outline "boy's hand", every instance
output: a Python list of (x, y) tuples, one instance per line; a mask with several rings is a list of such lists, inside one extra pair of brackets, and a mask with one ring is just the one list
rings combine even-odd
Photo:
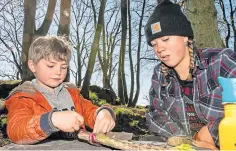
[(115, 124), (115, 122), (112, 116), (108, 110), (106, 109), (102, 109), (98, 114), (96, 118), (94, 127), (93, 132), (94, 133), (101, 133), (99, 132), (105, 133), (110, 131), (114, 128)]
[(84, 124), (84, 118), (79, 114), (73, 111), (64, 111), (60, 112), (55, 112), (52, 114), (52, 118), (51, 119), (54, 126), (61, 130), (65, 132), (72, 132), (76, 131), (80, 129), (80, 126)]

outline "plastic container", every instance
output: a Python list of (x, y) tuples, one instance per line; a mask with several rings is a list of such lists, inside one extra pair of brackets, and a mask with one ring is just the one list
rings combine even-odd
[(236, 78), (228, 78), (218, 77), (218, 80), (223, 89), (222, 94), (222, 102), (224, 106), (224, 117), (221, 121), (219, 125), (219, 134), (220, 150), (236, 150)]

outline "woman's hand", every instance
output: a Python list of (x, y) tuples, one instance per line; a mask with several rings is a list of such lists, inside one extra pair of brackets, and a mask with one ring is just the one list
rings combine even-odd
[(204, 128), (203, 126), (197, 134), (195, 134), (194, 139), (195, 140), (194, 143), (195, 146), (209, 149), (214, 150), (219, 150), (215, 145), (215, 144), (211, 135), (209, 131), (207, 126), (204, 126)]

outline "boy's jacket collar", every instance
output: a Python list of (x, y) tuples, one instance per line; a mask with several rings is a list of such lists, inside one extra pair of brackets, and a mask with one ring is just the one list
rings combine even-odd
[[(36, 94), (37, 91), (33, 85), (31, 81), (25, 81), (24, 83), (18, 86), (11, 91), (8, 97), (8, 98), (16, 93), (21, 92), (22, 92), (32, 95)], [(77, 88), (75, 84), (67, 82), (63, 82), (65, 83), (61, 83), (63, 84), (65, 88)]]

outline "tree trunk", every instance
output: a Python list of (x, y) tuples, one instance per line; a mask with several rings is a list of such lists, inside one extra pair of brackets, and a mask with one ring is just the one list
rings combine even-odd
[(77, 70), (78, 74), (76, 76), (76, 84), (77, 86), (81, 86), (82, 80), (82, 67), (81, 63), (82, 65), (81, 58), (81, 47), (80, 49), (81, 45), (79, 41), (76, 43), (78, 43), (76, 48), (77, 50), (77, 57), (78, 65)]
[(28, 59), (28, 54), (29, 48), (32, 42), (39, 36), (45, 35), (47, 34), (52, 21), (53, 16), (55, 8), (56, 2), (56, 0), (50, 0), (48, 6), (46, 15), (44, 20), (40, 28), (36, 31), (35, 28), (35, 22), (36, 4), (36, 0), (25, 0), (24, 3), (24, 17), (25, 15), (23, 34), (22, 51), (21, 55), (22, 67), (22, 74), (21, 76), (23, 81), (30, 80), (34, 78), (33, 74), (32, 73), (28, 68), (28, 63), (27, 65)]
[(69, 29), (70, 24), (70, 20), (71, 0), (61, 0), (60, 11), (60, 19), (59, 24), (58, 35), (64, 35), (68, 37), (70, 32), (70, 27)]
[(122, 31), (122, 35), (120, 51), (119, 61), (118, 74), (118, 95), (120, 99), (120, 101), (124, 104), (126, 104), (128, 101), (127, 90), (125, 76), (124, 66), (125, 58), (126, 43), (127, 33), (127, 0), (121, 0), (121, 15)]
[[(62, 35), (67, 37), (68, 39), (66, 40), (69, 40), (70, 26), (70, 16), (71, 10), (70, 12), (71, 8), (71, 0), (61, 0), (60, 11), (60, 18), (59, 22), (58, 35)], [(67, 72), (66, 79), (65, 77), (64, 82), (69, 82), (70, 80), (70, 67), (68, 67)]]
[[(116, 14), (115, 14), (116, 8), (115, 8), (110, 16), (107, 17), (111, 19), (109, 20), (108, 20), (106, 25), (103, 23), (102, 42), (102, 50), (99, 50), (98, 53), (98, 57), (101, 68), (103, 75), (103, 87), (111, 90), (111, 91), (114, 95), (115, 93), (111, 85), (111, 80), (110, 76), (112, 71), (113, 65), (112, 60), (115, 42), (119, 31), (120, 31), (120, 20), (118, 23), (116, 18), (112, 20), (111, 18), (114, 18), (114, 15), (119, 15), (117, 14), (119, 13), (118, 10)], [(113, 26), (111, 31), (109, 35), (108, 31), (109, 30), (105, 30), (107, 24), (108, 27), (111, 27), (110, 23), (114, 25), (111, 26)], [(115, 100), (112, 101), (114, 102), (110, 102), (108, 103), (114, 104), (115, 102)], [(107, 33), (105, 32), (107, 31)]]
[(46, 35), (48, 33), (50, 26), (52, 22), (52, 20), (54, 13), (56, 5), (57, 0), (50, 0), (48, 5), (47, 12), (46, 14), (43, 22), (39, 29), (36, 31), (36, 35)]
[(102, 0), (99, 12), (98, 21), (96, 28), (96, 30), (92, 46), (89, 59), (88, 66), (85, 76), (84, 83), (83, 81), (83, 86), (81, 92), (82, 96), (88, 99), (89, 97), (89, 89), (90, 81), (94, 67), (96, 57), (98, 49), (99, 49), (100, 36), (103, 28), (104, 17), (104, 13), (106, 4), (106, 0)]
[[(104, 24), (104, 21), (103, 23), (102, 38), (102, 50), (103, 52), (101, 56), (101, 54), (99, 49), (98, 52), (98, 56), (99, 62), (101, 66), (101, 70), (103, 74), (103, 86), (104, 88), (108, 88), (108, 81), (107, 81), (108, 79), (107, 74), (108, 70), (107, 66), (108, 68), (107, 60), (107, 56), (106, 54), (108, 50), (106, 50), (106, 37), (105, 28), (106, 28)], [(103, 55), (103, 58), (102, 56)]]
[(139, 28), (138, 41), (137, 59), (137, 65), (136, 80), (136, 91), (135, 96), (132, 102), (129, 103), (128, 106), (132, 106), (132, 107), (136, 106), (136, 102), (137, 103), (140, 91), (140, 60), (141, 44), (142, 34), (142, 30), (143, 24), (142, 26), (143, 20), (144, 12), (146, 4), (146, 0), (143, 0), (142, 12), (140, 16)]
[(186, 11), (188, 19), (189, 19), (192, 24), (192, 26), (194, 33), (194, 41), (196, 42), (196, 46), (201, 48), (208, 47), (224, 47), (224, 45), (219, 33), (218, 29), (217, 18), (217, 9), (216, 11), (214, 0), (185, 0), (187, 1), (186, 5), (187, 11)]
[(24, 15), (25, 17), (24, 22), (23, 37), (22, 52), (21, 56), (22, 66), (22, 80), (24, 81), (33, 79), (34, 76), (33, 75), (31, 71), (29, 70), (27, 62), (28, 62), (28, 51), (31, 44), (32, 43), (35, 32), (35, 22), (36, 4), (36, 0), (25, 0), (24, 3)]
[(128, 104), (129, 107), (129, 104), (133, 101), (134, 87), (134, 69), (133, 65), (132, 50), (132, 27), (131, 18), (132, 20), (131, 15), (130, 4), (130, 0), (128, 2), (128, 15), (129, 31), (128, 29), (129, 33), (129, 45), (128, 43), (129, 47), (128, 49), (129, 54), (130, 68), (131, 79), (130, 86), (130, 92)]
[(223, 32), (224, 32), (224, 38), (226, 47), (230, 47), (230, 44), (234, 43), (233, 44), (233, 48), (235, 52), (236, 50), (236, 24), (235, 19), (236, 3), (233, 3), (234, 0), (229, 0), (227, 1), (223, 0), (219, 0), (219, 2), (218, 2), (222, 12), (218, 14), (222, 14), (220, 18), (222, 19), (222, 22), (220, 22), (219, 26), (223, 26), (225, 28), (221, 28), (220, 33)]

